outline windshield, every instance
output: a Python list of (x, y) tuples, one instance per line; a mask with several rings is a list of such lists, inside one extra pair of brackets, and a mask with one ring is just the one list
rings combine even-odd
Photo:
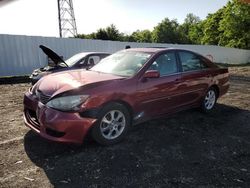
[(77, 54), (71, 57), (64, 62), (70, 67), (72, 66), (87, 55), (86, 53), (80, 53), (78, 54)]
[(96, 71), (105, 73), (109, 73), (117, 75), (126, 77), (130, 77), (134, 75), (139, 71), (149, 58), (151, 54), (147, 53), (131, 51), (121, 51), (107, 57), (102, 60), (96, 65), (92, 68), (89, 70), (93, 71)]

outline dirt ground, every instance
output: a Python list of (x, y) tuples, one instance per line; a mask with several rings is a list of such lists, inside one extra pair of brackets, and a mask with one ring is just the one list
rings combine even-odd
[(231, 75), (235, 76), (250, 77), (250, 73), (249, 69), (250, 71), (250, 66), (242, 66), (238, 67), (229, 67), (229, 71)]
[[(215, 111), (209, 114), (204, 114), (195, 109), (181, 112), (170, 117), (152, 121), (132, 127), (130, 133), (122, 143), (108, 147), (101, 146), (88, 139), (81, 147), (58, 144), (44, 140), (25, 127), (22, 117), (22, 102), (23, 94), (30, 88), (29, 84), (0, 85), (0, 166), (0, 187), (128, 187), (195, 187), (199, 186), (214, 187), (249, 187), (250, 181), (250, 81), (231, 79), (230, 91), (218, 101)], [(250, 66), (245, 73), (238, 71), (235, 67), (229, 70), (237, 76), (248, 76), (250, 72)]]

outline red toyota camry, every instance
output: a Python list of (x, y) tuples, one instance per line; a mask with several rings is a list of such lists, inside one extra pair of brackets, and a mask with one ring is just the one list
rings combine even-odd
[(91, 133), (92, 136), (98, 143), (106, 145), (117, 143), (125, 137), (131, 125), (136, 124), (171, 113), (189, 108), (200, 107), (203, 111), (208, 112), (214, 108), (217, 98), (226, 93), (229, 87), (228, 76), (228, 69), (224, 68), (220, 68), (206, 58), (196, 53), (190, 51), (178, 49), (146, 48), (140, 49), (129, 49), (120, 51), (102, 60), (95, 66), (89, 70), (75, 70), (62, 72), (49, 75), (38, 81), (24, 96), (24, 118), (25, 124), (38, 134), (47, 139), (60, 142), (78, 143), (82, 143), (87, 133)]

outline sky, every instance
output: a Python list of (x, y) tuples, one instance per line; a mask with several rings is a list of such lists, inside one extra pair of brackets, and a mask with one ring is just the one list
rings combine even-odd
[[(95, 31), (100, 28), (104, 28), (113, 23), (122, 33), (130, 34), (137, 29), (141, 30), (148, 29), (152, 31), (155, 26), (167, 17), (170, 19), (177, 19), (178, 23), (182, 23), (188, 13), (192, 13), (198, 16), (202, 19), (206, 18), (207, 14), (215, 12), (226, 4), (228, 0), (158, 0), (72, 0), (73, 2), (78, 34), (88, 34)], [(50, 36), (59, 37), (57, 0), (16, 0), (9, 3), (0, 4), (0, 34), (13, 34), (39, 36)]]

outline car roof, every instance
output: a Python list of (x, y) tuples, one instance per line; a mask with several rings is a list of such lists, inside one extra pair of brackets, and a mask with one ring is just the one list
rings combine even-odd
[(110, 55), (110, 53), (106, 52), (79, 52), (81, 53), (76, 53), (80, 55), (80, 54), (84, 56), (85, 56), (93, 54), (97, 54), (106, 55)]
[(147, 48), (131, 48), (124, 50), (127, 51), (131, 51), (142, 52), (151, 53), (155, 53), (160, 51), (171, 50), (169, 49), (173, 49), (175, 48), (160, 47), (151, 47)]
[(175, 48), (169, 47), (171, 48), (165, 47), (150, 47), (148, 48), (133, 48), (123, 50), (125, 51), (129, 51), (140, 52), (151, 53), (155, 53), (163, 51), (173, 50), (184, 51), (195, 53), (195, 54), (199, 55), (203, 56), (202, 55), (194, 51), (188, 49), (180, 48)]

